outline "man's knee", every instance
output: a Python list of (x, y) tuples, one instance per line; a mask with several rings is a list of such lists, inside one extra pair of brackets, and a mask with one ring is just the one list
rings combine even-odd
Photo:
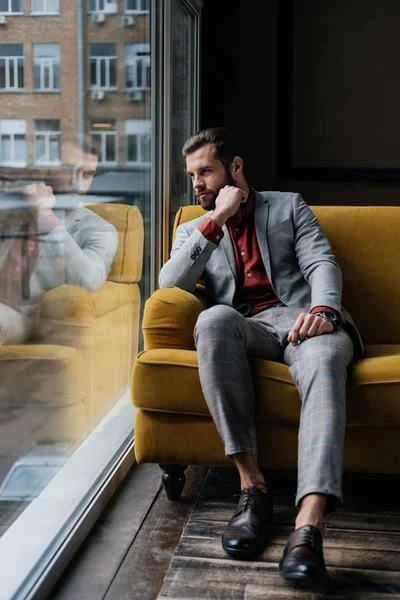
[(218, 330), (222, 332), (224, 337), (229, 337), (239, 331), (240, 331), (239, 323), (243, 317), (232, 307), (224, 305), (216, 305), (204, 311), (199, 315), (194, 331), (194, 336), (196, 343), (199, 336), (211, 330), (215, 332)]

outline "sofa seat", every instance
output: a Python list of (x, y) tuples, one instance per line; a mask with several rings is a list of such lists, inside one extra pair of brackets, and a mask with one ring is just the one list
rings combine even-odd
[[(210, 417), (202, 392), (198, 373), (197, 352), (189, 350), (154, 349), (139, 353), (134, 369), (132, 395), (135, 405), (141, 409), (166, 413)], [(365, 358), (361, 360), (350, 370), (348, 382), (347, 409), (347, 427), (381, 427), (396, 428), (400, 426), (400, 345), (372, 345), (365, 348)], [(286, 365), (266, 360), (254, 359), (250, 361), (253, 374), (257, 401), (256, 410), (256, 422), (262, 424), (298, 425), (301, 406), (296, 388)]]

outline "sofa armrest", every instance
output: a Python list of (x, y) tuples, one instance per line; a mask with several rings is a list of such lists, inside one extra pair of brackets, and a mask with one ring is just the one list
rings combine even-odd
[(194, 350), (193, 331), (199, 314), (210, 305), (203, 287), (198, 285), (195, 295), (175, 287), (160, 288), (147, 300), (144, 311), (143, 322), (144, 350), (148, 350), (160, 348), (164, 348)]

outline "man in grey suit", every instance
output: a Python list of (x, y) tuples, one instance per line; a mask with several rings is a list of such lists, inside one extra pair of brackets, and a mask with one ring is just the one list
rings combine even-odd
[(236, 136), (224, 128), (214, 128), (195, 133), (184, 145), (188, 173), (201, 206), (210, 212), (178, 228), (170, 259), (162, 268), (159, 279), (160, 286), (176, 286), (193, 293), (198, 280), (203, 279), (215, 305), (200, 314), (194, 332), (202, 389), (212, 417), (224, 444), (226, 455), (231, 457), (240, 474), (241, 492), (238, 507), (223, 533), (222, 546), (227, 553), (240, 559), (261, 552), (268, 540), (268, 527), (272, 513), (271, 493), (258, 464), (254, 417), (254, 394), (247, 356), (282, 362), (288, 365), (302, 401), (299, 441), (297, 505), (299, 509), (294, 531), (288, 539), (279, 568), (281, 577), (316, 588), (324, 588), (329, 580), (324, 561), (321, 535), (318, 527), (324, 515), (340, 504), (345, 424), (345, 391), (347, 367), (354, 358), (354, 350), (362, 350), (361, 341), (349, 314), (341, 307), (341, 272), (319, 223), (298, 193), (256, 192), (247, 184)]
[[(93, 292), (105, 282), (119, 242), (115, 227), (80, 204), (81, 196), (89, 190), (97, 167), (98, 157), (96, 148), (87, 143), (82, 150), (71, 143), (63, 148), (65, 162), (74, 166), (71, 177), (71, 170), (49, 171), (47, 179), (50, 184), (36, 183), (26, 186), (23, 191), (24, 207), (18, 210), (0, 209), (0, 345), (25, 343), (32, 336), (41, 299), (47, 291), (64, 284), (80, 285)], [(58, 192), (63, 192), (64, 201), (68, 201), (69, 206), (60, 209), (55, 198), (61, 198)]]

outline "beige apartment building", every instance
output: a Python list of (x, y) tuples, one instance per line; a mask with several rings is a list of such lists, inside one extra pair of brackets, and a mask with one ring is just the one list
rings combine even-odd
[(143, 169), (150, 165), (150, 54), (148, 8), (148, 0), (0, 0), (0, 172), (3, 177), (32, 178), (44, 167), (52, 169), (68, 167), (67, 145), (83, 140), (83, 134), (92, 138), (100, 149), (100, 165), (117, 170)]

